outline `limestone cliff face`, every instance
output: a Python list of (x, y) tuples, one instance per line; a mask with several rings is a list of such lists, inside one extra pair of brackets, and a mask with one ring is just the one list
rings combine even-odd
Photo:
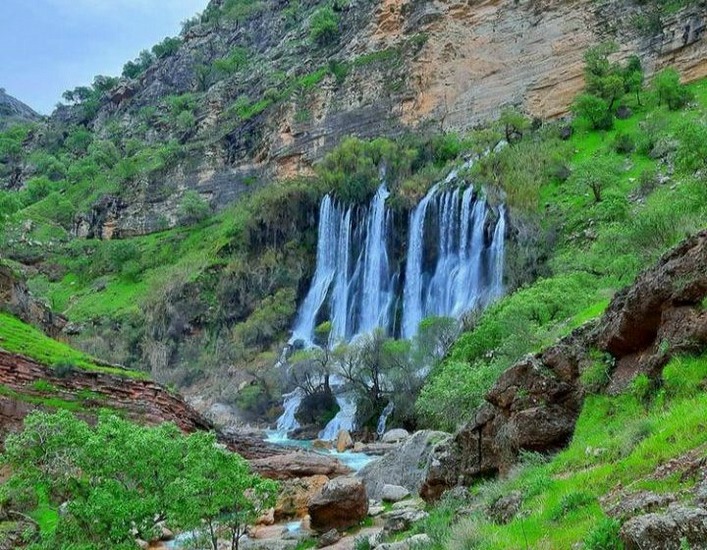
[[(409, 131), (466, 130), (495, 117), (504, 105), (518, 105), (530, 115), (546, 119), (566, 114), (573, 98), (583, 88), (583, 54), (589, 46), (611, 39), (620, 44), (619, 58), (638, 53), (649, 75), (669, 64), (678, 68), (687, 82), (707, 75), (707, 2), (703, 1), (645, 24), (647, 4), (624, 0), (351, 0), (338, 11), (340, 37), (330, 45), (315, 47), (309, 39), (309, 23), (320, 4), (315, 0), (301, 0), (294, 11), (288, 0), (272, 0), (245, 19), (198, 25), (184, 33), (177, 52), (158, 61), (136, 80), (126, 80), (105, 97), (96, 117), (83, 121), (75, 108), (59, 109), (51, 123), (83, 122), (103, 137), (119, 126), (123, 135), (155, 144), (174, 139), (187, 146), (186, 158), (156, 181), (140, 180), (118, 197), (105, 197), (77, 223), (75, 235), (111, 237), (145, 234), (177, 223), (176, 209), (185, 190), (193, 189), (217, 208), (236, 201), (242, 193), (274, 179), (308, 172), (317, 160), (346, 137), (396, 136)], [(236, 48), (243, 48), (251, 59), (248, 67), (228, 76), (204, 77), (204, 70)], [(188, 93), (197, 96), (193, 124), (186, 129), (170, 121), (169, 97)], [(211, 7), (221, 6), (221, 0), (212, 0)], [(332, 70), (333, 66), (345, 67), (345, 72)]]

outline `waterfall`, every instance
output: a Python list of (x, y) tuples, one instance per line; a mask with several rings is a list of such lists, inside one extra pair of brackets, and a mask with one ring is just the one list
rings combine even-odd
[(499, 218), (495, 227), (491, 249), (491, 261), (493, 277), (491, 282), (490, 299), (493, 300), (502, 296), (504, 291), (503, 284), (503, 272), (505, 256), (505, 240), (506, 222), (505, 205), (499, 206)]
[(283, 403), (284, 413), (277, 419), (276, 429), (278, 433), (284, 436), (291, 431), (301, 427), (295, 417), (296, 413), (299, 408), (304, 396), (304, 392), (300, 388), (296, 388), (295, 390), (287, 394), (283, 395), (284, 402)]
[(332, 441), (336, 439), (341, 430), (346, 430), (350, 432), (355, 429), (355, 421), (357, 410), (356, 400), (354, 395), (347, 394), (343, 394), (336, 397), (337, 404), (339, 405), (340, 409), (336, 415), (325, 427), (318, 435), (319, 439), (326, 441)]
[[(349, 206), (338, 203), (328, 194), (320, 205), (316, 269), (310, 288), (299, 310), (291, 341), (300, 340), (311, 346), (317, 320), (327, 318), (331, 321), (330, 345), (346, 342), (379, 328), (392, 335), (409, 339), (414, 337), (422, 320), (429, 316), (459, 317), (476, 307), (483, 307), (504, 293), (503, 278), (506, 224), (506, 209), (500, 205), (495, 226), (490, 228), (489, 206), (484, 195), (470, 187), (465, 189), (456, 185), (457, 171), (453, 169), (445, 179), (434, 185), (414, 209), (410, 212), (403, 288), (398, 288), (399, 266), (403, 258), (391, 257), (394, 236), (392, 211), (385, 206), (390, 191), (382, 184), (367, 206)], [(402, 318), (396, 324), (393, 313), (398, 302), (402, 302)]]
[(367, 208), (345, 207), (335, 202), (330, 195), (325, 196), (320, 207), (317, 250), (317, 262), (314, 276), (307, 295), (299, 310), (291, 341), (302, 340), (307, 344), (312, 344), (317, 320), (321, 310), (327, 305), (332, 326), (330, 336), (331, 344), (350, 340), (357, 335), (370, 332), (378, 327), (387, 327), (390, 322), (390, 313), (395, 297), (394, 283), (396, 278), (391, 269), (388, 254), (389, 235), (392, 222), (391, 212), (385, 208), (385, 202), (390, 194), (385, 185), (381, 185)]
[[(419, 324), (424, 318), (432, 316), (459, 317), (466, 312), (502, 294), (503, 262), (505, 230), (505, 208), (500, 206), (499, 217), (489, 248), (485, 242), (488, 206), (484, 197), (470, 188), (461, 193), (459, 189), (435, 185), (413, 211), (410, 216), (409, 245), (406, 269), (406, 282), (403, 294), (402, 337), (411, 338), (416, 334)], [(433, 266), (425, 268), (430, 258), (434, 259)]]
[(387, 420), (392, 413), (394, 409), (394, 404), (391, 400), (386, 406), (382, 412), (379, 418), (376, 431), (378, 438), (381, 438), (385, 434), (386, 428)]
[(325, 300), (331, 283), (338, 271), (338, 245), (339, 228), (335, 221), (340, 217), (339, 212), (328, 194), (322, 201), (320, 207), (320, 217), (318, 231), (317, 257), (314, 277), (307, 295), (300, 308), (293, 332), (292, 342), (300, 338), (310, 343), (313, 336), (317, 314)]

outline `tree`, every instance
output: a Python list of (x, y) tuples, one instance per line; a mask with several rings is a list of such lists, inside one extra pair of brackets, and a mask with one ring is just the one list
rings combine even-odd
[(319, 9), (312, 17), (310, 23), (310, 41), (318, 46), (322, 47), (331, 44), (337, 39), (339, 32), (339, 22), (338, 17), (331, 7), (326, 7)]
[(614, 119), (613, 115), (609, 109), (608, 103), (600, 97), (586, 93), (578, 96), (573, 103), (572, 110), (576, 116), (583, 118), (590, 122), (593, 129), (598, 129), (608, 130), (613, 127)]
[(659, 104), (666, 104), (670, 110), (679, 110), (689, 103), (693, 98), (692, 92), (686, 87), (680, 83), (680, 76), (677, 70), (673, 68), (668, 68), (661, 71), (654, 77), (653, 86), (657, 94), (659, 100)]
[(503, 129), (506, 140), (509, 144), (522, 139), (524, 132), (530, 128), (530, 122), (516, 107), (507, 107), (502, 109), (499, 122)]
[(632, 55), (628, 60), (626, 65), (623, 70), (623, 76), (625, 91), (627, 93), (635, 93), (637, 102), (640, 107), (641, 104), (640, 93), (643, 88), (645, 78), (640, 59), (637, 55)]
[(606, 188), (615, 184), (618, 179), (618, 170), (615, 162), (605, 156), (596, 156), (579, 167), (576, 172), (574, 178), (580, 187), (587, 187), (591, 190), (595, 203), (601, 202), (603, 192)]
[(79, 547), (86, 550), (135, 548), (135, 537), (148, 541), (158, 534), (163, 522), (172, 529), (196, 529), (206, 522), (215, 537), (217, 529), (227, 531), (235, 549), (245, 526), (265, 506), (271, 505), (277, 486), (250, 473), (243, 459), (219, 446), (213, 434), (201, 433), (184, 436), (175, 425), (167, 423), (154, 427), (137, 426), (106, 411), (100, 413), (96, 426), (92, 428), (65, 410), (56, 414), (34, 412), (25, 419), (24, 431), (7, 437), (2, 462), (9, 466), (12, 475), (5, 486), (8, 507), (36, 501), (37, 488), (42, 488), (50, 506), (57, 508), (66, 501), (54, 532), (41, 532), (43, 548)]

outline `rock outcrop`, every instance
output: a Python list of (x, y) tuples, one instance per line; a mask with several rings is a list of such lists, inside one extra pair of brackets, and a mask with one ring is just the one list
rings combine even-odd
[(312, 529), (322, 533), (326, 532), (332, 529), (343, 530), (356, 525), (367, 516), (369, 503), (364, 483), (361, 479), (353, 477), (339, 477), (328, 482), (316, 496), (310, 501), (308, 509), (311, 520), (310, 524)]
[(366, 465), (357, 475), (365, 481), (369, 498), (379, 500), (383, 498), (386, 485), (397, 485), (402, 487), (413, 494), (417, 494), (427, 476), (431, 454), (435, 446), (450, 437), (448, 433), (426, 430), (417, 432), (410, 436), (405, 431), (409, 438), (380, 458)]
[(473, 421), (464, 426), (450, 441), (435, 447), (421, 492), (426, 499), (436, 499), (446, 490), (458, 484), (468, 484), (480, 477), (506, 472), (513, 464), (520, 451), (553, 452), (566, 445), (572, 434), (585, 395), (579, 375), (596, 362), (589, 352), (594, 349), (610, 355), (614, 366), (609, 391), (618, 391), (641, 372), (657, 381), (662, 368), (674, 354), (704, 349), (707, 345), (707, 312), (703, 306), (707, 291), (707, 230), (690, 238), (662, 257), (656, 266), (643, 272), (633, 285), (616, 296), (601, 319), (577, 330), (544, 352), (524, 359), (504, 372), (485, 398), (486, 402), (477, 410)]

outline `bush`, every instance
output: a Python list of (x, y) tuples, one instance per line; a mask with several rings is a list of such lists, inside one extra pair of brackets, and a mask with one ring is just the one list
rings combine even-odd
[(634, 151), (636, 146), (633, 138), (631, 135), (624, 133), (618, 133), (614, 141), (614, 149), (617, 153), (622, 154), (629, 154)]
[(184, 194), (178, 208), (178, 216), (180, 223), (187, 225), (196, 224), (206, 219), (211, 213), (211, 208), (207, 201), (201, 197), (199, 193), (193, 190), (187, 190)]
[(656, 74), (653, 81), (653, 85), (661, 105), (666, 104), (670, 110), (679, 110), (688, 104), (694, 97), (691, 91), (686, 87), (680, 83), (680, 76), (677, 70), (673, 68), (667, 68)]
[(339, 22), (338, 17), (331, 7), (326, 6), (315, 12), (311, 19), (309, 36), (312, 43), (322, 47), (331, 44), (338, 38), (339, 32)]

